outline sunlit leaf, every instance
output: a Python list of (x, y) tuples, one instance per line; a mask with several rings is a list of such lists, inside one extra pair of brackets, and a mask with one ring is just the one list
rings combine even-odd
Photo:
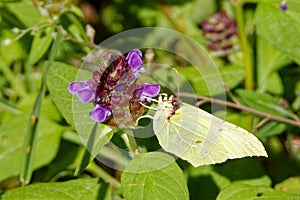
[(18, 20), (18, 21), (22, 22), (22, 23), (25, 27), (29, 27), (35, 25), (39, 23), (41, 18), (41, 15), (38, 9), (34, 7), (31, 1), (21, 0), (23, 1), (11, 1), (11, 2), (6, 4), (6, 5), (10, 12), (14, 14)]
[(245, 200), (260, 199), (291, 199), (295, 198), (296, 199), (300, 198), (300, 196), (286, 193), (264, 186), (253, 186), (241, 183), (233, 183), (220, 192), (217, 198), (217, 200), (232, 200), (241, 199)]
[(123, 190), (123, 194), (126, 199), (134, 200), (147, 199), (163, 199), (170, 200), (168, 199), (180, 200), (189, 199), (187, 186), (182, 172), (178, 165), (176, 164), (174, 159), (170, 156), (164, 153), (154, 152), (149, 153), (140, 154), (135, 157), (127, 166), (124, 171), (122, 175), (121, 180)]
[(283, 181), (282, 182), (275, 185), (275, 189), (285, 192), (290, 193), (296, 194), (300, 195), (300, 177), (291, 177)]
[(53, 33), (54, 29), (53, 27), (49, 27), (37, 33), (34, 37), (30, 51), (28, 59), (28, 62), (31, 64), (35, 64), (48, 50), (50, 46), (53, 39), (51, 34)]

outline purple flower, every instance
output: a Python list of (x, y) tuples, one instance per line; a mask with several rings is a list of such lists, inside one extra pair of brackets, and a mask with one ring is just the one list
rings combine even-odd
[(128, 64), (131, 68), (133, 72), (138, 70), (139, 67), (143, 64), (142, 57), (142, 53), (141, 51), (137, 49), (133, 49), (133, 50), (129, 52), (126, 58), (126, 60)]
[(145, 73), (145, 68), (141, 67), (143, 63), (142, 58), (142, 51), (135, 49), (128, 53), (127, 57), (121, 55), (117, 52), (111, 51), (104, 55), (98, 66), (100, 68), (93, 72), (91, 80), (76, 82), (71, 83), (68, 87), (69, 92), (76, 95), (84, 103), (92, 102), (94, 106), (93, 110), (89, 114), (90, 118), (94, 121), (117, 127), (122, 126), (131, 126), (136, 119), (144, 113), (144, 108), (140, 102), (143, 101), (151, 101), (147, 97), (152, 98), (158, 95), (160, 91), (160, 86), (156, 84), (142, 83), (138, 80), (141, 73)]
[(75, 94), (79, 98), (81, 102), (86, 103), (90, 102), (95, 99), (95, 93), (96, 91), (92, 86), (91, 82), (90, 82), (86, 80), (78, 82), (73, 82), (68, 86), (68, 90), (71, 94)]
[(286, 0), (283, 0), (280, 4), (279, 8), (283, 11), (287, 10), (287, 7), (286, 2), (287, 4)]
[(141, 101), (145, 101), (145, 97), (143, 96), (146, 96), (150, 98), (154, 97), (158, 95), (160, 91), (160, 85), (156, 84), (153, 84), (145, 83), (137, 89), (136, 93), (136, 97), (139, 98), (140, 98)]
[(110, 108), (107, 107), (99, 104), (98, 103), (90, 113), (90, 118), (95, 121), (97, 122), (101, 122), (105, 121), (106, 117), (110, 116), (111, 115)]

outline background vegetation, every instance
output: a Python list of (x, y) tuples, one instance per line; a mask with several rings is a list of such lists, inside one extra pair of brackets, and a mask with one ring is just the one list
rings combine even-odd
[[(1, 199), (140, 199), (150, 194), (158, 199), (168, 199), (168, 193), (175, 199), (237, 199), (252, 199), (262, 197), (273, 199), (300, 199), (300, 122), (299, 118), (300, 98), (300, 45), (299, 41), (300, 25), (300, 3), (296, 0), (288, 0), (286, 10), (280, 8), (281, 1), (273, 0), (197, 0), (129, 1), (122, 0), (102, 1), (54, 1), (22, 0), (18, 1), (2, 0), (0, 4), (0, 142), (0, 181)], [(160, 165), (156, 158), (167, 155), (152, 154), (145, 156), (145, 163), (139, 163), (139, 159), (133, 161), (108, 146), (102, 148), (97, 158), (113, 163), (114, 168), (110, 168), (96, 159), (91, 161), (72, 124), (71, 96), (66, 89), (69, 83), (75, 80), (77, 70), (86, 55), (99, 43), (113, 35), (133, 28), (150, 26), (167, 28), (178, 31), (192, 38), (206, 48), (216, 64), (228, 90), (220, 89), (208, 94), (202, 77), (193, 76), (194, 68), (180, 57), (163, 51), (155, 50), (155, 61), (175, 67), (191, 84), (202, 103), (201, 108), (210, 111), (210, 103), (227, 106), (227, 110), (217, 110), (215, 114), (254, 133), (263, 143), (268, 153), (269, 158), (247, 158), (229, 161), (219, 164), (194, 168), (186, 162), (179, 159), (166, 169), (150, 174), (136, 171), (139, 180), (150, 180), (133, 193), (123, 186), (130, 178), (130, 170), (140, 165), (146, 170), (149, 163)], [(231, 51), (215, 52), (207, 48), (209, 37), (204, 35), (202, 23), (209, 17), (224, 9), (232, 20), (236, 18), (238, 37), (229, 43), (239, 47)], [(136, 142), (147, 151), (154, 151), (159, 145), (154, 137)], [(173, 45), (177, 51), (185, 52), (189, 49), (183, 42), (170, 40), (165, 41), (169, 45)], [(125, 149), (126, 147), (117, 133), (111, 135), (112, 141)], [(168, 36), (155, 34), (150, 37), (145, 37), (145, 41), (152, 40), (164, 41)], [(155, 191), (156, 187), (152, 184), (154, 180), (165, 185), (165, 192)], [(225, 91), (228, 95), (226, 100), (216, 101)], [(177, 181), (167, 179), (169, 173), (172, 177), (178, 177)], [(126, 166), (129, 172), (123, 174), (121, 169)], [(213, 82), (215, 74), (202, 74), (211, 76)]]

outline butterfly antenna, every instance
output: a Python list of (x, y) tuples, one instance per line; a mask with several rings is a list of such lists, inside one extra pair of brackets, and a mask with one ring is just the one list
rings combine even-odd
[(177, 70), (175, 69), (177, 68), (173, 68), (174, 72), (175, 70), (177, 81), (177, 97), (179, 93), (180, 92), (179, 85), (179, 74)]

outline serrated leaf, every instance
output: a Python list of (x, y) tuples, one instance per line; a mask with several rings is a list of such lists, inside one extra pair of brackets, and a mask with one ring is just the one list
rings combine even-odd
[(68, 86), (72, 81), (86, 80), (91, 79), (92, 75), (90, 71), (76, 69), (76, 68), (66, 64), (54, 61), (48, 72), (47, 77), (47, 83), (50, 94), (52, 98), (59, 110), (68, 122), (72, 124), (75, 128), (78, 133), (81, 140), (84, 145), (90, 152), (93, 157), (95, 157), (103, 146), (110, 141), (114, 131), (111, 127), (98, 123), (98, 131), (92, 135), (92, 131), (96, 121), (91, 120), (89, 116), (89, 112), (93, 109), (92, 103), (88, 104), (82, 103), (75, 95), (71, 95), (68, 91)]
[(185, 180), (183, 174), (181, 170), (175, 162), (173, 158), (167, 154), (158, 152), (152, 152), (150, 153), (140, 154), (135, 157), (127, 166), (124, 171), (122, 175), (121, 180), (123, 190), (123, 194), (126, 199), (135, 200), (146, 199), (167, 199), (180, 200), (189, 199), (188, 191)]
[(245, 200), (262, 199), (292, 199), (294, 198), (299, 200), (300, 196), (286, 193), (275, 190), (269, 187), (263, 186), (251, 186), (246, 184), (240, 183), (233, 183), (227, 187), (218, 194), (217, 200), (232, 200), (241, 199)]
[(285, 192), (296, 194), (300, 195), (300, 177), (291, 177), (283, 181), (282, 182), (275, 185), (275, 189)]
[(18, 188), (7, 191), (0, 198), (4, 200), (15, 199), (22, 199), (26, 200), (33, 199), (44, 199), (67, 200), (80, 200), (85, 199), (94, 200), (98, 199), (109, 200), (111, 199), (111, 193), (108, 185), (99, 179), (79, 179), (75, 180), (67, 181), (63, 182), (41, 183), (29, 185), (24, 188), (24, 194), (22, 188)]
[[(26, 128), (28, 123), (29, 114), (22, 114), (16, 116), (2, 125), (0, 128), (0, 138), (3, 138), (0, 142), (0, 162), (5, 164), (0, 165), (0, 181), (6, 178), (13, 176), (18, 175), (20, 171), (21, 161), (21, 157)], [(55, 156), (58, 149), (60, 140), (60, 135), (63, 129), (59, 126), (42, 115), (41, 116), (39, 127), (39, 133), (37, 137), (36, 151), (34, 156), (33, 163), (33, 168), (36, 169), (49, 163)]]
[(31, 47), (28, 59), (29, 64), (33, 65), (34, 64), (41, 58), (42, 58), (49, 48), (53, 39), (51, 34), (54, 30), (54, 27), (48, 27), (43, 30), (37, 33), (34, 37)]
[[(281, 51), (290, 58), (299, 64), (300, 62), (299, 53), (300, 55), (300, 47), (299, 49), (300, 44), (298, 36), (300, 33), (300, 25), (299, 20), (295, 20), (294, 15), (291, 15), (289, 10), (293, 11), (294, 7), (290, 5), (286, 13), (278, 8), (280, 2), (264, 1), (258, 5), (255, 15), (256, 27), (258, 35), (265, 39), (277, 49)], [(298, 6), (295, 0), (295, 9), (300, 7), (298, 2)]]

